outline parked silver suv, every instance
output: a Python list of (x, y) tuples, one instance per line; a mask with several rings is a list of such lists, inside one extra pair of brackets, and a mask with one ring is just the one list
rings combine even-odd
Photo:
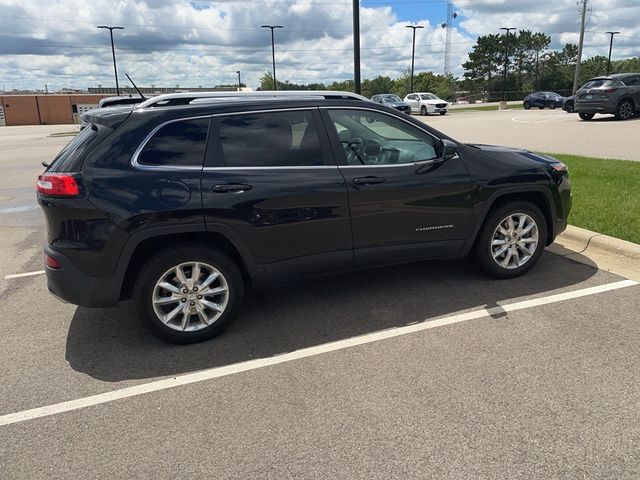
[(626, 73), (594, 78), (590, 80), (577, 91), (574, 108), (582, 120), (591, 120), (596, 113), (614, 114), (617, 119), (625, 120), (630, 118), (636, 113), (640, 113), (640, 73)]

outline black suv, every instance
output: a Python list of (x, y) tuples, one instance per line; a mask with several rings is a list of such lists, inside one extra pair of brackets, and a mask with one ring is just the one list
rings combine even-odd
[(89, 112), (86, 119), (91, 123), (56, 158), (37, 181), (38, 200), (45, 213), (48, 232), (45, 259), (49, 290), (66, 301), (86, 307), (108, 307), (133, 296), (140, 320), (158, 336), (178, 344), (205, 340), (224, 330), (240, 307), (246, 287), (265, 287), (312, 275), (433, 258), (459, 258), (472, 253), (482, 270), (500, 279), (517, 276), (532, 268), (547, 245), (565, 228), (571, 204), (570, 183), (565, 165), (553, 158), (519, 149), (461, 143), (404, 114), (353, 94), (330, 92), (222, 95), (170, 94), (145, 101), (137, 107), (117, 107)]

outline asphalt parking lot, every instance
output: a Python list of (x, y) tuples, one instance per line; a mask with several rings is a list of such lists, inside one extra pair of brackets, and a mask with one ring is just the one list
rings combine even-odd
[[(532, 273), (511, 281), (486, 279), (465, 261), (420, 263), (309, 281), (248, 295), (240, 316), (223, 336), (205, 343), (180, 347), (158, 341), (138, 327), (129, 302), (113, 309), (93, 310), (62, 304), (47, 293), (43, 274), (12, 278), (5, 276), (42, 271), (43, 218), (35, 205), (33, 186), (42, 160), (49, 161), (70, 137), (50, 138), (48, 134), (73, 129), (61, 126), (0, 128), (0, 232), (0, 293), (2, 306), (0, 348), (4, 368), (0, 372), (0, 470), (2, 478), (376, 478), (493, 479), (498, 478), (637, 479), (640, 475), (640, 360), (639, 285), (618, 276), (547, 252)], [(453, 115), (426, 119), (437, 128), (461, 139), (500, 143), (470, 127), (500, 121), (505, 112), (460, 113), (460, 121)], [(565, 121), (548, 123), (562, 139)], [(468, 120), (470, 128), (460, 134), (452, 131)], [(515, 133), (511, 144), (516, 146), (525, 133)]]

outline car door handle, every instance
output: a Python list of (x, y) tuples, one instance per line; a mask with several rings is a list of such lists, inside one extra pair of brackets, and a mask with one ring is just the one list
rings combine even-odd
[(249, 184), (230, 183), (226, 184), (220, 184), (212, 186), (211, 190), (216, 193), (241, 193), (245, 191), (249, 190), (253, 187)]
[(355, 185), (366, 185), (379, 184), (385, 182), (385, 178), (381, 177), (371, 176), (367, 176), (365, 177), (357, 178), (353, 179), (352, 183)]

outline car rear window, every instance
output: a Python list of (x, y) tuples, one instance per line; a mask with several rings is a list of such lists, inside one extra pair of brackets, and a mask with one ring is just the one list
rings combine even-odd
[(585, 85), (583, 85), (582, 89), (605, 87), (611, 86), (614, 82), (613, 80), (609, 79), (594, 79), (596, 80), (592, 80), (588, 81)]
[(60, 152), (53, 161), (47, 171), (52, 172), (76, 172), (80, 170), (82, 163), (88, 152), (93, 148), (113, 130), (104, 126), (99, 126), (93, 125), (82, 129)]
[(163, 126), (157, 131), (145, 145), (138, 157), (137, 161), (140, 165), (155, 166), (201, 167), (203, 165), (210, 118), (198, 118), (173, 121)]
[(222, 117), (219, 124), (219, 154), (224, 165), (230, 167), (288, 167), (324, 165), (324, 159), (312, 111), (287, 111), (277, 112), (235, 115)]

